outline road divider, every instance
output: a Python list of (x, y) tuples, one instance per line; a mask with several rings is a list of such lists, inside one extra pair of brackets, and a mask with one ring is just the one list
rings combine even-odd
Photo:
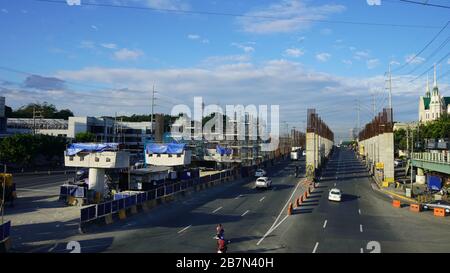
[(446, 215), (445, 209), (443, 208), (434, 208), (434, 216), (441, 217), (445, 217)]
[(422, 206), (419, 204), (410, 204), (410, 211), (415, 212), (421, 212), (422, 210)]
[(392, 206), (396, 208), (401, 208), (401, 202), (398, 200), (394, 199), (392, 202)]
[(11, 246), (10, 232), (11, 226), (11, 221), (7, 221), (2, 224), (0, 224), (0, 253), (8, 252), (10, 250)]

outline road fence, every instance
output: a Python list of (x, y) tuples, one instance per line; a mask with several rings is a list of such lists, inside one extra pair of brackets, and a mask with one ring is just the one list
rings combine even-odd
[[(182, 181), (164, 185), (152, 190), (140, 192), (137, 191), (132, 193), (128, 192), (129, 196), (120, 197), (120, 199), (108, 201), (102, 203), (90, 205), (80, 209), (80, 228), (87, 223), (96, 221), (104, 217), (111, 217), (111, 216), (119, 213), (119, 211), (128, 209), (139, 205), (143, 205), (150, 201), (157, 200), (172, 196), (178, 193), (197, 188), (202, 189), (206, 187), (211, 186), (217, 182), (224, 182), (243, 173), (243, 170), (227, 170), (220, 173)], [(245, 167), (249, 169), (244, 171), (246, 174), (256, 168), (249, 167)], [(249, 175), (243, 175), (244, 177)]]

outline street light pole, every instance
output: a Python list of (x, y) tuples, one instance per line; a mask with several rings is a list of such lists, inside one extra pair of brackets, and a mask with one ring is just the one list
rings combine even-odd
[(4, 164), (4, 172), (3, 181), (2, 198), (2, 204), (1, 209), (2, 207), (2, 214), (1, 219), (2, 225), (4, 222), (4, 211), (5, 205), (4, 207), (5, 201), (6, 184), (6, 164)]

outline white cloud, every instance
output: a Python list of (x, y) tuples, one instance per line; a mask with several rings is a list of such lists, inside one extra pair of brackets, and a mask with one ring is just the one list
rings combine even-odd
[(420, 64), (424, 62), (425, 60), (425, 58), (417, 56), (417, 58), (415, 54), (411, 54), (406, 56), (405, 57), (405, 62), (413, 64)]
[(8, 13), (8, 10), (3, 8), (3, 9), (0, 10), (4, 13)]
[(321, 62), (326, 62), (331, 58), (331, 54), (327, 53), (319, 53), (316, 55), (316, 59)]
[(346, 59), (341, 61), (343, 62), (341, 63), (343, 63), (347, 65), (351, 65), (354, 63), (350, 60)]
[(209, 44), (210, 40), (209, 42), (209, 39), (202, 39), (202, 43), (207, 44)]
[(220, 64), (229, 63), (238, 63), (247, 62), (251, 59), (249, 55), (227, 55), (223, 56), (211, 56), (207, 58), (202, 61), (202, 65), (211, 66), (211, 65), (215, 66)]
[(370, 57), (370, 53), (367, 51), (357, 51), (356, 53), (355, 51), (353, 58), (357, 60), (368, 59)]
[(114, 52), (114, 57), (118, 60), (122, 61), (131, 60), (135, 60), (144, 54), (139, 50), (130, 50), (126, 48), (124, 48)]
[(296, 41), (300, 42), (300, 43), (305, 41), (306, 39), (306, 37), (304, 36), (302, 36), (296, 39), (298, 40)]
[[(385, 77), (381, 75), (370, 77), (341, 77), (326, 73), (307, 69), (299, 63), (283, 60), (276, 60), (255, 64), (247, 62), (241, 63), (246, 57), (233, 57), (221, 56), (229, 59), (230, 63), (201, 68), (197, 67), (158, 69), (113, 68), (89, 67), (78, 70), (59, 71), (52, 76), (67, 82), (88, 83), (92, 85), (104, 86), (106, 88), (89, 91), (67, 90), (52, 90), (24, 89), (20, 87), (8, 86), (0, 87), (0, 93), (6, 96), (9, 105), (15, 108), (33, 101), (47, 101), (56, 105), (59, 109), (66, 108), (72, 109), (76, 115), (112, 115), (116, 112), (122, 111), (127, 113), (148, 114), (148, 102), (151, 97), (151, 87), (154, 82), (158, 91), (175, 100), (192, 107), (193, 96), (202, 96), (206, 104), (219, 102), (223, 105), (230, 104), (280, 105), (281, 119), (290, 122), (298, 122), (298, 116), (305, 116), (308, 105), (317, 105), (318, 113), (333, 130), (338, 133), (342, 130), (344, 136), (348, 136), (348, 129), (355, 126), (355, 113), (347, 109), (354, 109), (354, 100), (359, 96), (365, 104), (370, 105), (370, 97), (367, 97), (367, 90), (384, 84)], [(425, 82), (409, 82), (414, 76), (405, 76), (396, 80), (393, 100), (396, 121), (417, 120), (417, 98), (425, 92)], [(169, 113), (171, 104), (158, 106), (156, 111)], [(362, 126), (368, 121), (367, 116), (361, 115)], [(450, 85), (443, 83), (441, 88), (447, 90)]]
[[(147, 0), (146, 2), (149, 7), (163, 9), (181, 9), (185, 10), (189, 9), (189, 6), (187, 2), (186, 1), (178, 0)], [(137, 1), (142, 1), (140, 0), (139, 0)]]
[(95, 43), (93, 41), (83, 40), (82, 42), (81, 40), (79, 47), (82, 48), (87, 49), (91, 49), (95, 48)]
[(328, 35), (332, 34), (332, 30), (328, 28), (324, 28), (326, 29), (323, 29), (319, 32), (323, 35)]
[(251, 44), (249, 43), (244, 44), (238, 43), (232, 43), (231, 45), (238, 48), (243, 50), (244, 52), (249, 53), (254, 52), (255, 48), (250, 46), (247, 44)]
[(187, 37), (189, 38), (187, 39), (196, 40), (200, 39), (200, 36), (196, 34), (189, 34)]
[(96, 31), (98, 31), (98, 27), (94, 25), (91, 25), (91, 28)]
[(379, 60), (377, 59), (369, 59), (371, 60), (367, 60), (366, 65), (367, 63), (367, 68), (370, 69), (372, 69), (378, 66), (379, 64)]
[(285, 55), (292, 57), (299, 57), (303, 55), (304, 55), (304, 51), (298, 48), (290, 48), (285, 50)]
[(447, 62), (447, 64), (450, 64), (450, 57)]
[(254, 10), (246, 14), (248, 17), (239, 18), (238, 21), (244, 31), (255, 33), (266, 33), (289, 32), (307, 29), (311, 26), (312, 22), (311, 20), (317, 20), (324, 19), (333, 14), (343, 12), (346, 8), (342, 5), (329, 4), (317, 6), (310, 6), (306, 4), (304, 0), (281, 0), (280, 2), (261, 9)]
[(101, 46), (108, 49), (117, 49), (117, 45), (113, 43), (102, 43)]

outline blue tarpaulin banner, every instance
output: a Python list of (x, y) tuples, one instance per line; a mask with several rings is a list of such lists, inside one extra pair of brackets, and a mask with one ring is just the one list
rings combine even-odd
[(185, 144), (172, 143), (166, 144), (148, 143), (146, 149), (148, 153), (153, 154), (182, 154), (185, 148)]
[(109, 149), (116, 150), (119, 144), (117, 143), (104, 143), (100, 144), (90, 143), (73, 143), (72, 145), (71, 143), (67, 149), (67, 155), (71, 156), (76, 154), (80, 152), (101, 152)]
[(427, 175), (428, 183), (428, 188), (432, 190), (441, 190), (442, 186), (442, 182), (441, 177), (437, 176), (433, 176), (429, 175), (428, 177)]
[(231, 155), (232, 153), (232, 149), (230, 148), (226, 148), (219, 145), (217, 145), (216, 148), (216, 152), (222, 156), (225, 155)]

